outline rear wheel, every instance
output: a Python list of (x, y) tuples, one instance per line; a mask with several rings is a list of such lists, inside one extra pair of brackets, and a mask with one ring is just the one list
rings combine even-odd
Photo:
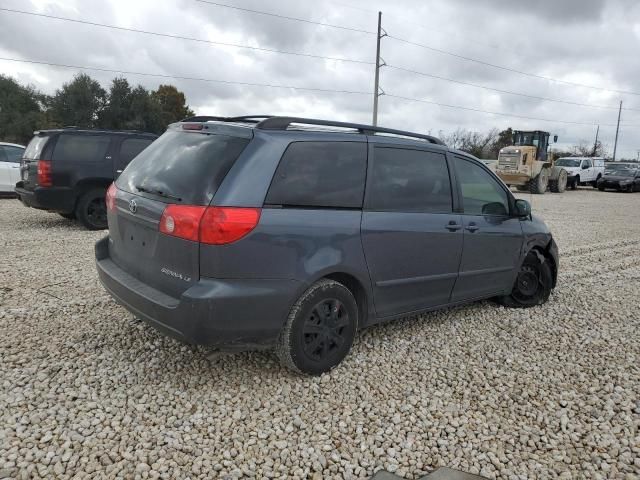
[(552, 289), (553, 277), (551, 266), (548, 260), (539, 252), (534, 250), (529, 253), (525, 259), (521, 267), (510, 295), (501, 298), (500, 300), (503, 305), (516, 308), (525, 308), (543, 304), (548, 300)]
[(550, 173), (548, 168), (543, 168), (540, 172), (530, 183), (530, 192), (534, 194), (544, 194), (546, 191), (549, 183), (549, 179)]
[(85, 192), (80, 198), (77, 204), (75, 214), (79, 221), (89, 230), (99, 230), (107, 228), (106, 204), (105, 201), (106, 189), (98, 187)]
[(352, 294), (344, 285), (332, 280), (324, 279), (311, 286), (298, 300), (292, 308), (277, 343), (276, 352), (282, 364), (292, 370), (311, 375), (319, 375), (334, 368), (346, 357), (354, 340), (358, 321), (358, 307)]
[(549, 187), (552, 192), (557, 193), (562, 193), (566, 190), (567, 182), (567, 178), (568, 178), (566, 170), (563, 169), (558, 172), (557, 178), (549, 180)]

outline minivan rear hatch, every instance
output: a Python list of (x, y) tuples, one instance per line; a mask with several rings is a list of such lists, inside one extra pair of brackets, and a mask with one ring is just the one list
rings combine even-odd
[[(199, 242), (161, 233), (159, 227), (163, 212), (170, 206), (208, 206), (226, 175), (249, 142), (252, 136), (251, 130), (245, 128), (216, 130), (211, 126), (196, 130), (197, 124), (178, 124), (172, 127), (133, 160), (119, 177), (108, 195), (109, 250), (112, 262), (142, 282), (176, 299), (199, 279)], [(109, 195), (115, 195), (111, 203)]]

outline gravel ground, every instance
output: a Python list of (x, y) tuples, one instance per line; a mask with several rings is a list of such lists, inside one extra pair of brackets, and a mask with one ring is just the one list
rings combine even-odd
[(368, 477), (381, 467), (411, 479), (442, 465), (501, 479), (552, 478), (640, 478), (640, 314), (640, 195), (604, 193), (585, 189), (560, 195), (526, 196), (553, 230), (562, 253), (559, 286), (546, 305), (527, 310), (508, 310), (487, 302), (407, 319), (361, 332), (345, 364), (328, 375), (311, 379), (284, 371), (270, 352), (236, 354), (211, 365), (202, 351), (183, 346), (154, 332), (112, 301), (99, 286), (93, 263), (93, 243), (105, 233), (83, 231), (77, 224), (52, 214), (24, 208), (15, 200), (0, 200), (0, 415), (0, 477), (35, 478), (211, 478), (218, 477), (343, 478)]

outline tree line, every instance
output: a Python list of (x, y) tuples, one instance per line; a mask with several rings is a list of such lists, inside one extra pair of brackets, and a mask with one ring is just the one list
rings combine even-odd
[(28, 85), (22, 85), (14, 79), (5, 75), (0, 75), (0, 141), (27, 144), (36, 130), (69, 126), (92, 128), (137, 130), (161, 134), (169, 124), (195, 114), (186, 103), (185, 94), (172, 85), (161, 85), (155, 90), (151, 91), (140, 85), (133, 86), (124, 78), (114, 78), (106, 91), (99, 82), (85, 74), (78, 74), (70, 81), (66, 83), (52, 95), (47, 95)]

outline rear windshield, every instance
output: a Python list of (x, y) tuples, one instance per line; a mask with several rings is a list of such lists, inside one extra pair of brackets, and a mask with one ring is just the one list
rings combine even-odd
[(125, 169), (116, 182), (119, 189), (170, 203), (177, 202), (196, 205), (208, 205), (222, 181), (235, 161), (249, 142), (249, 139), (223, 135), (173, 131), (169, 130), (165, 133), (137, 156)]
[(39, 159), (43, 149), (49, 137), (47, 136), (36, 135), (29, 143), (24, 153), (23, 157), (29, 159)]

